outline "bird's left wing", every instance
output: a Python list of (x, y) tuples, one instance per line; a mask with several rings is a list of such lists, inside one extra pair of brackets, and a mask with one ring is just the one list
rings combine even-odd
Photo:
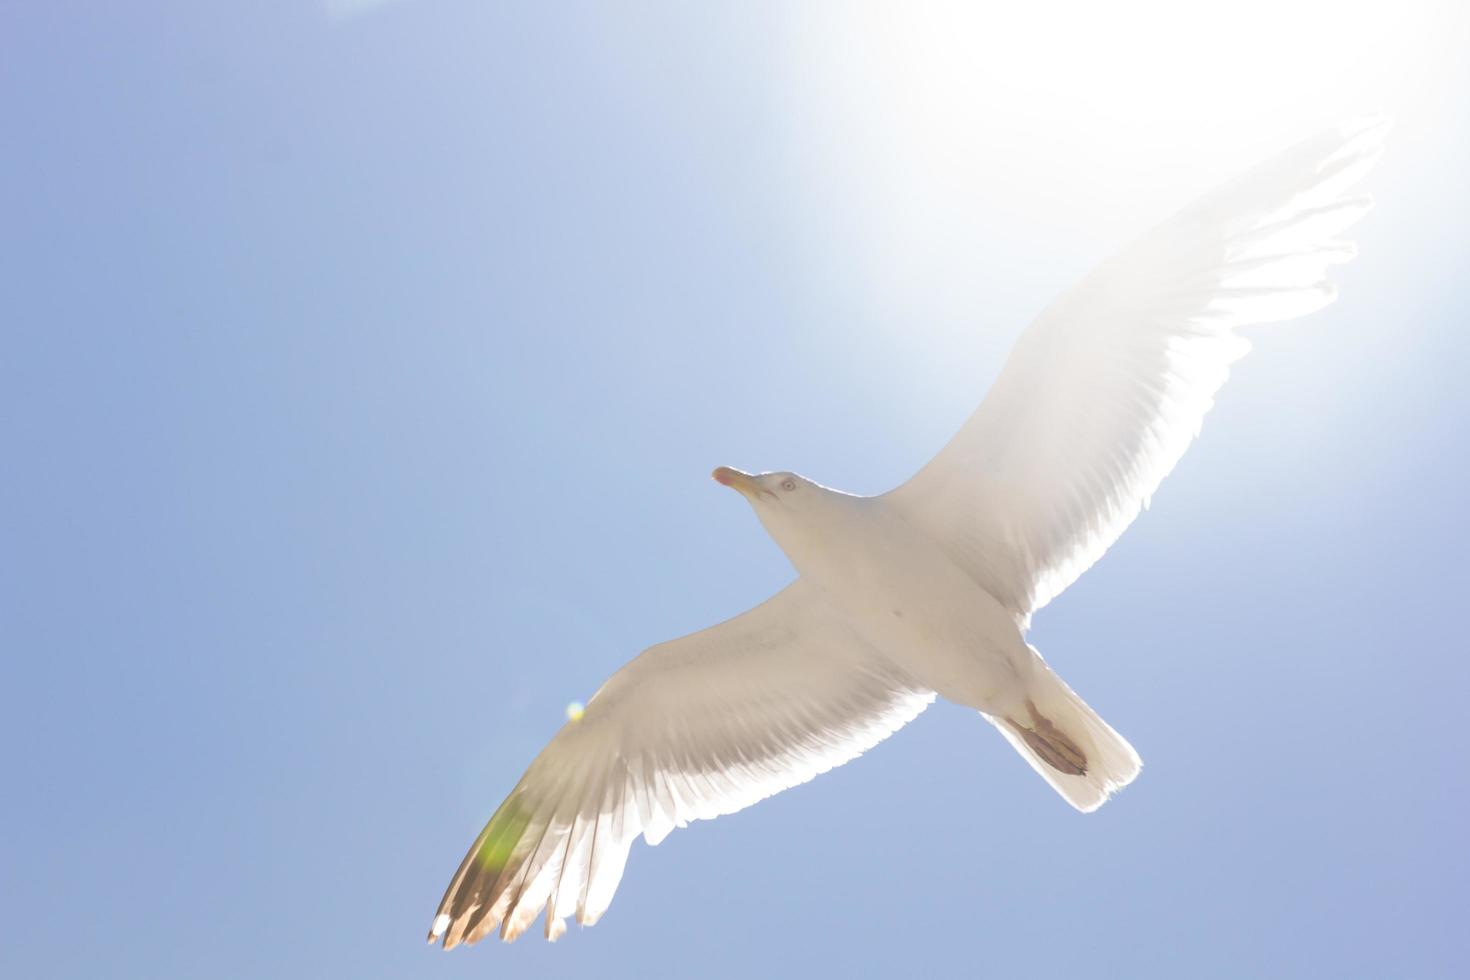
[(887, 498), (915, 527), (927, 533), (1025, 626), (1031, 615), (1091, 566), (1130, 524), (1196, 435), (1231, 364), (1250, 348), (1235, 327), (1304, 315), (1332, 301), (1335, 292), (1325, 276), (1329, 265), (1352, 257), (1352, 245), (1335, 238), (1367, 211), (1368, 200), (1343, 196), (1379, 157), (1387, 124), (1374, 120), (1327, 131), (1288, 150), (1215, 191), (1113, 256), (1043, 313), (1023, 334), (984, 402), (939, 455)]
[(656, 845), (676, 826), (733, 812), (853, 759), (915, 717), (935, 698), (882, 657), (798, 580), (757, 608), (707, 630), (649, 648), (613, 675), (588, 703), (581, 719), (569, 722), (542, 751), (475, 841), (447, 889), (428, 935), (448, 947), (478, 940), (499, 926), (503, 940), (514, 940), (545, 910), (547, 939), (558, 938), (570, 913), (589, 926), (606, 910), (620, 881), (629, 848), (639, 834)]

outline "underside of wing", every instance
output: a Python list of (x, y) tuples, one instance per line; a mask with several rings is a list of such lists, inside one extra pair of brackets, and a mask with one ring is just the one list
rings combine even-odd
[(1336, 128), (1296, 146), (1219, 189), (1123, 249), (1052, 305), (1023, 334), (991, 391), (953, 440), (911, 480), (888, 495), (891, 501), (1027, 626), (1030, 615), (1073, 582), (1122, 534), (1193, 440), (1232, 364), (1249, 350), (1249, 343), (1235, 332), (1241, 326), (1302, 316), (1332, 301), (1336, 293), (1326, 277), (1330, 265), (1353, 257), (1353, 246), (1335, 237), (1367, 212), (1369, 201), (1343, 195), (1378, 160), (1387, 126), (1377, 121)]
[(650, 648), (615, 674), (589, 702), (582, 719), (567, 724), (542, 751), (474, 843), (446, 891), (428, 935), (448, 947), (479, 940), (497, 927), (506, 941), (518, 937), (545, 911), (547, 939), (560, 937), (569, 915), (590, 926), (606, 911), (621, 877), (630, 845), (639, 834), (656, 845), (675, 827), (733, 812), (852, 759), (912, 719), (933, 700), (934, 693), (919, 688), (831, 614), (800, 580), (760, 606), (708, 630)]

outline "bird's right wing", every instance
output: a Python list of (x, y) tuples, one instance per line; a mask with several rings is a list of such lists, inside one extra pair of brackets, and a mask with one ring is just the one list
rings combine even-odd
[(614, 674), (589, 702), (582, 719), (569, 722), (542, 751), (474, 843), (449, 886), (431, 927), (429, 941), (442, 939), (446, 948), (480, 939), (499, 925), (503, 939), (516, 939), (545, 908), (547, 939), (558, 938), (570, 913), (589, 926), (605, 911), (621, 878), (629, 847), (639, 834), (655, 845), (676, 826), (733, 812), (852, 759), (915, 717), (935, 698), (882, 657), (799, 580), (763, 604), (711, 629), (652, 647)]
[(1233, 362), (1250, 348), (1236, 327), (1305, 315), (1334, 299), (1326, 269), (1353, 256), (1352, 245), (1335, 238), (1368, 210), (1368, 200), (1343, 196), (1379, 157), (1387, 124), (1369, 123), (1333, 129), (1288, 150), (1215, 191), (1114, 255), (1048, 309), (1025, 331), (984, 401), (944, 450), (887, 499), (915, 526), (932, 538), (1026, 626), (1030, 616), (1090, 567), (1130, 524), (1191, 442)]

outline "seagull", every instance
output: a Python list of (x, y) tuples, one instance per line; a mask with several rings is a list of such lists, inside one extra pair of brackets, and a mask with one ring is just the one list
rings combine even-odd
[(878, 497), (843, 493), (792, 472), (748, 473), (720, 466), (712, 478), (743, 495), (798, 576), (766, 602), (721, 624), (647, 649), (613, 675), (537, 756), (465, 855), (436, 912), (427, 938), (449, 949), (496, 931), (513, 942), (543, 913), (548, 941), (563, 935), (567, 916), (592, 926), (610, 906), (636, 836), (656, 846), (676, 827), (740, 810), (856, 757), (903, 726), (939, 696), (979, 712), (1069, 805), (1089, 813), (1138, 776), (1142, 762), (1132, 746), (1059, 677), (1025, 637), (1033, 615), (1095, 563), (1144, 508), (1196, 435), (1232, 364), (1250, 349), (1237, 327), (1304, 316), (1335, 299), (1327, 268), (1356, 254), (1338, 235), (1365, 215), (1371, 201), (1345, 194), (1380, 157), (1388, 123), (1369, 119), (1322, 132), (1229, 182), (1124, 247), (1048, 307), (1021, 336), (990, 392), (949, 443), (908, 482)]

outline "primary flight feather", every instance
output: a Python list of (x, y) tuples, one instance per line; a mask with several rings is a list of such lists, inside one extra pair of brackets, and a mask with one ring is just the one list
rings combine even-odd
[(1022, 335), (990, 393), (947, 446), (905, 485), (876, 498), (848, 495), (787, 472), (752, 475), (721, 466), (713, 477), (743, 494), (800, 576), (762, 605), (707, 630), (651, 647), (614, 674), (536, 758), (464, 857), (433, 919), (428, 938), (450, 948), (496, 931), (513, 941), (544, 912), (546, 938), (559, 938), (569, 915), (590, 926), (608, 909), (635, 837), (657, 845), (675, 826), (730, 813), (848, 761), (905, 725), (938, 696), (977, 709), (1070, 804), (1090, 812), (1136, 776), (1142, 764), (1131, 746), (1060, 679), (1024, 638), (1031, 616), (1091, 566), (1130, 524), (1194, 438), (1232, 364), (1250, 349), (1236, 327), (1302, 316), (1333, 301), (1327, 268), (1355, 254), (1337, 235), (1365, 214), (1369, 201), (1344, 195), (1378, 159), (1387, 125), (1376, 121), (1339, 127), (1306, 141), (1218, 189), (1121, 250), (1049, 307)]

